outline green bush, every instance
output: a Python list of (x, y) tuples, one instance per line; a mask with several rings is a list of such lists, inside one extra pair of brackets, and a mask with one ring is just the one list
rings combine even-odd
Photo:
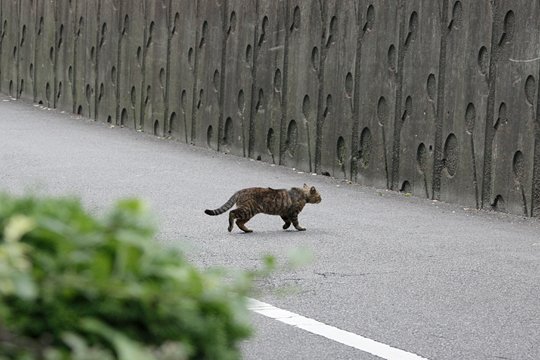
[(239, 359), (238, 343), (250, 335), (245, 299), (251, 277), (245, 273), (233, 277), (218, 271), (200, 271), (188, 263), (178, 251), (159, 247), (154, 240), (155, 231), (151, 220), (142, 203), (136, 200), (120, 201), (105, 218), (99, 220), (83, 209), (79, 201), (72, 199), (42, 199), (34, 197), (16, 198), (0, 194), (0, 359), (97, 359), (101, 360), (112, 359), (134, 360), (143, 359)]

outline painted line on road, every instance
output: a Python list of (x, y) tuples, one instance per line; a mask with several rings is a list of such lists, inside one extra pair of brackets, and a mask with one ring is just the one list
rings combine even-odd
[(427, 359), (414, 354), (390, 346), (362, 336), (343, 330), (297, 314), (248, 297), (248, 309), (254, 312), (281, 322), (327, 338), (340, 343), (387, 360), (427, 360)]

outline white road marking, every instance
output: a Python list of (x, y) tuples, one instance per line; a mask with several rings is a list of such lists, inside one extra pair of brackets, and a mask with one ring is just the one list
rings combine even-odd
[(320, 322), (274, 306), (257, 300), (249, 298), (248, 303), (249, 310), (265, 316), (327, 338), (343, 344), (371, 354), (386, 360), (428, 360), (419, 356), (361, 336)]

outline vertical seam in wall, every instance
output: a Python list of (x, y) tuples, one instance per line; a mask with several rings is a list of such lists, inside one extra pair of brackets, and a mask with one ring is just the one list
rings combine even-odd
[(540, 68), (539, 71), (536, 83), (537, 99), (535, 119), (534, 128), (534, 139), (533, 162), (532, 192), (531, 207), (530, 205), (531, 211), (530, 216), (540, 217)]
[[(320, 174), (321, 170), (322, 144), (323, 128), (325, 119), (324, 116), (324, 90), (325, 68), (326, 59), (328, 54), (328, 50), (326, 45), (326, 41), (329, 35), (329, 29), (327, 29), (327, 16), (328, 18), (327, 9), (327, 2), (324, 0), (319, 0), (319, 5), (321, 24), (320, 50), (319, 67), (317, 73), (318, 86), (316, 128), (315, 151), (315, 172)], [(308, 142), (308, 148), (312, 145)], [(313, 159), (309, 159), (311, 165)]]
[(57, 106), (58, 78), (57, 74), (58, 68), (58, 63), (59, 49), (58, 45), (59, 37), (59, 28), (58, 24), (59, 22), (58, 15), (58, 11), (57, 0), (55, 0), (54, 13), (54, 30), (55, 28), (54, 37), (54, 45), (53, 43), (54, 51), (53, 76), (53, 84), (54, 88), (53, 95), (53, 107), (56, 108)]
[(480, 209), (479, 188), (478, 180), (476, 154), (475, 149), (474, 134), (474, 130), (470, 135), (471, 157), (472, 162), (473, 178), (473, 182), (475, 193), (475, 201), (476, 209)]
[(164, 128), (163, 136), (166, 136), (167, 132), (171, 132), (171, 124), (169, 123), (170, 93), (170, 72), (171, 53), (172, 39), (173, 35), (172, 30), (174, 26), (172, 16), (172, 0), (168, 0), (168, 7), (166, 16), (167, 20), (167, 29), (166, 68), (165, 89), (164, 100), (163, 123), (163, 130)]
[(497, 63), (499, 56), (499, 51), (496, 36), (499, 33), (498, 22), (500, 18), (499, 8), (495, 1), (496, 0), (491, 0), (492, 16), (492, 25), (490, 51), (490, 59), (488, 79), (488, 97), (486, 114), (485, 131), (484, 162), (484, 172), (482, 193), (481, 208), (485, 208), (486, 204), (491, 205), (491, 196), (492, 188), (491, 184), (492, 178), (492, 148), (494, 137), (493, 121), (495, 112), (495, 79), (497, 75)]
[(120, 109), (121, 105), (120, 98), (120, 81), (122, 66), (121, 53), (122, 45), (124, 38), (123, 30), (125, 26), (125, 17), (123, 13), (123, 8), (124, 0), (119, 0), (118, 31), (118, 36), (119, 36), (117, 44), (117, 57), (116, 61), (117, 67), (116, 78), (115, 82), (116, 82), (115, 94), (116, 102), (115, 117), (115, 121), (116, 125), (120, 125)]
[(138, 128), (144, 132), (144, 120), (146, 107), (145, 100), (145, 94), (147, 98), (149, 95), (145, 89), (146, 81), (146, 57), (148, 37), (147, 10), (147, 1), (151, 0), (142, 0), (143, 12), (143, 43), (141, 49), (142, 60), (141, 69), (141, 87), (140, 92), (141, 96), (140, 103), (140, 110)]
[(218, 131), (217, 148), (220, 152), (222, 143), (224, 139), (224, 120), (223, 120), (225, 108), (224, 104), (225, 100), (224, 92), (225, 88), (226, 72), (227, 43), (228, 43), (230, 34), (227, 29), (228, 19), (228, 0), (223, 0), (222, 5), (222, 46), (221, 51), (220, 74), (219, 97), (219, 106), (218, 127)]
[(3, 80), (4, 76), (3, 71), (3, 66), (2, 68), (3, 63), (2, 58), (3, 58), (2, 54), (4, 54), (4, 44), (3, 44), (5, 36), (4, 31), (3, 7), (3, 0), (0, 0), (0, 92), (3, 92)]
[(84, 80), (83, 83), (83, 102), (88, 104), (88, 113), (89, 114), (85, 115), (83, 110), (83, 116), (91, 118), (91, 113), (90, 102), (87, 97), (86, 94), (87, 85), (89, 85), (88, 72), (87, 73), (88, 66), (88, 62), (92, 60), (88, 57), (88, 48), (90, 40), (92, 35), (89, 30), (89, 8), (87, 0), (85, 0), (84, 13), (84, 37), (83, 46), (84, 50), (83, 52), (85, 56), (84, 59), (83, 71), (81, 73)]
[(290, 0), (285, 0), (285, 24), (284, 29), (285, 33), (284, 56), (282, 84), (282, 92), (281, 111), (280, 128), (279, 165), (283, 164), (286, 148), (286, 141), (287, 117), (288, 95), (288, 81), (289, 63), (289, 42), (290, 30), (289, 26), (290, 18)]
[(406, 50), (404, 33), (405, 29), (405, 24), (406, 18), (404, 0), (399, 0), (398, 9), (400, 22), (399, 26), (398, 47), (397, 51), (398, 55), (398, 59), (396, 79), (396, 90), (394, 120), (394, 132), (392, 158), (391, 189), (396, 190), (399, 178), (400, 144), (400, 136), (402, 125), (401, 121), (402, 109), (402, 98), (403, 76), (404, 58)]
[(22, 2), (19, 0), (17, 3), (17, 19), (17, 42), (15, 45), (17, 49), (17, 59), (15, 65), (15, 96), (14, 96), (17, 100), (19, 97), (19, 84), (21, 76), (20, 75), (21, 51), (21, 36), (22, 30), (21, 26), (23, 22), (21, 18), (22, 12)]
[(444, 119), (445, 101), (444, 103), (445, 87), (445, 79), (447, 47), (448, 36), (451, 30), (447, 27), (448, 21), (448, 0), (440, 0), (440, 4), (442, 4), (440, 31), (440, 48), (439, 57), (437, 93), (437, 109), (435, 122), (434, 155), (432, 186), (432, 198), (438, 200), (440, 199), (441, 178), (442, 170), (442, 135)]
[(200, 38), (200, 26), (198, 22), (199, 18), (199, 12), (200, 0), (196, 0), (196, 26), (195, 43), (193, 49), (194, 52), (193, 57), (193, 80), (192, 103), (192, 109), (191, 120), (192, 124), (191, 131), (191, 144), (195, 143), (196, 133), (197, 122), (196, 124), (197, 117), (197, 106), (196, 108), (197, 100), (197, 94), (196, 94), (198, 86), (197, 87), (198, 77), (198, 57)]
[(32, 90), (33, 102), (37, 102), (37, 69), (38, 67), (36, 63), (37, 59), (37, 28), (39, 23), (38, 10), (37, 1), (34, 1), (34, 10), (35, 16), (34, 33), (33, 40), (34, 44), (33, 53), (33, 77)]
[(20, 47), (22, 30), (21, 26), (22, 20), (21, 22), (22, 6), (22, 2), (19, 0), (18, 3), (17, 10), (18, 16), (17, 14), (18, 21), (17, 26), (18, 30), (17, 32), (16, 47), (17, 51), (16, 70), (16, 76), (15, 95), (14, 97), (18, 99), (19, 98), (20, 74), (20, 59), (21, 49)]
[(255, 145), (255, 119), (256, 113), (255, 108), (256, 104), (255, 99), (257, 87), (257, 64), (259, 53), (259, 46), (258, 42), (260, 21), (259, 22), (260, 13), (259, 15), (260, 7), (260, 0), (255, 0), (256, 12), (255, 19), (253, 49), (253, 54), (251, 72), (252, 82), (251, 87), (251, 91), (249, 125), (248, 157), (252, 158), (255, 155), (253, 154)]
[[(74, 9), (73, 24), (72, 28), (74, 33), (73, 50), (73, 60), (72, 83), (72, 112), (77, 113), (76, 109), (77, 107), (77, 96), (78, 92), (77, 85), (78, 61), (78, 45), (80, 40), (79, 21), (78, 16), (79, 0), (74, 0), (75, 4)], [(36, 64), (33, 68), (37, 68)], [(37, 80), (34, 78), (34, 82)]]
[(102, 0), (97, 0), (98, 4), (97, 5), (97, 16), (96, 39), (96, 46), (94, 63), (95, 67), (95, 72), (94, 77), (95, 75), (94, 98), (94, 114), (95, 120), (98, 120), (99, 108), (99, 93), (100, 89), (99, 82), (99, 72), (100, 66), (99, 62), (100, 58), (100, 45), (101, 23), (101, 8)]
[(356, 47), (354, 69), (354, 91), (353, 98), (352, 121), (351, 153), (351, 170), (350, 168), (351, 181), (356, 181), (358, 172), (358, 161), (359, 141), (358, 137), (359, 127), (360, 126), (359, 121), (360, 97), (361, 61), (361, 55), (363, 35), (361, 25), (361, 15), (359, 3), (355, 3), (356, 7), (355, 19), (356, 21)]
[[(92, 39), (94, 34), (91, 34), (90, 29), (91, 31), (90, 20), (89, 15), (91, 11), (89, 8), (88, 0), (85, 0), (84, 15), (84, 43), (84, 64), (82, 74), (84, 80), (83, 83), (83, 103), (86, 103), (88, 106), (86, 115), (83, 110), (84, 116), (88, 118), (92, 118), (91, 107), (91, 91), (90, 94), (90, 99), (88, 98), (87, 93), (88, 85), (90, 85), (91, 76), (89, 76), (88, 68), (92, 65), (91, 51), (91, 47), (90, 43), (93, 42)], [(90, 90), (94, 87), (92, 83), (92, 87)]]
[(4, 43), (3, 45), (5, 35), (4, 34), (4, 29), (3, 8), (3, 0), (0, 0), (0, 92), (3, 92), (3, 79), (4, 77), (2, 65), (3, 65), (2, 56), (3, 58), (2, 54), (4, 54), (3, 47), (4, 49)]

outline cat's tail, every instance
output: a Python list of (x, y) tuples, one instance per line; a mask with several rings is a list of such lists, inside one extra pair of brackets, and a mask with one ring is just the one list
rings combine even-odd
[(205, 213), (208, 215), (214, 216), (222, 214), (228, 210), (233, 207), (236, 202), (238, 196), (236, 192), (226, 203), (219, 208), (214, 210), (205, 209)]

